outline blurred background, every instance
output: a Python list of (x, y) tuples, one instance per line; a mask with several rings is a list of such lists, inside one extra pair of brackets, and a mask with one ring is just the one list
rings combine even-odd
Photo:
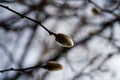
[(70, 48), (66, 48), (61, 46), (56, 43), (54, 36), (50, 36), (42, 27), (35, 23), (27, 19), (23, 18), (12, 12), (4, 8), (0, 7), (0, 70), (8, 69), (12, 67), (15, 68), (24, 68), (29, 67), (50, 61), (55, 61), (63, 65), (63, 70), (51, 72), (44, 69), (37, 69), (27, 72), (15, 72), (11, 71), (2, 73), (0, 73), (0, 80), (120, 80), (120, 23), (120, 0), (0, 0), (0, 4), (7, 6), (23, 15), (24, 15), (41, 22), (46, 28), (55, 33), (63, 33), (72, 36), (73, 40), (76, 44)]

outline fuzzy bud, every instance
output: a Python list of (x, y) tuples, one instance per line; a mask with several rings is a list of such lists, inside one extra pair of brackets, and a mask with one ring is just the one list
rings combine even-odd
[(96, 15), (101, 13), (100, 9), (93, 7), (92, 10), (93, 13), (96, 14)]
[(97, 34), (97, 32), (96, 31), (92, 31), (88, 33), (90, 34), (88, 35), (93, 36)]
[(51, 71), (55, 71), (63, 69), (62, 65), (54, 61), (51, 61), (47, 63), (43, 68), (48, 70)]
[(61, 45), (62, 46), (67, 47), (71, 47), (75, 44), (74, 43), (71, 37), (65, 34), (60, 33), (55, 36), (57, 43)]

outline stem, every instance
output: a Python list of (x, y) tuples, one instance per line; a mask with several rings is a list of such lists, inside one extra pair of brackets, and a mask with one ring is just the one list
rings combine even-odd
[(11, 71), (19, 71), (24, 72), (29, 70), (33, 70), (39, 68), (43, 68), (43, 66), (34, 66), (32, 67), (24, 68), (16, 69), (12, 68), (3, 70), (0, 70), (0, 73)]
[(0, 7), (2, 7), (18, 15), (22, 18), (25, 18), (34, 22), (38, 24), (43, 28), (51, 35), (57, 36), (55, 35), (57, 34), (49, 30), (44, 26), (40, 23), (42, 22), (39, 22), (33, 19), (19, 13), (18, 12), (11, 9), (7, 6), (1, 5), (0, 3)]
[(12, 3), (16, 1), (14, 1), (0, 1), (0, 3)]

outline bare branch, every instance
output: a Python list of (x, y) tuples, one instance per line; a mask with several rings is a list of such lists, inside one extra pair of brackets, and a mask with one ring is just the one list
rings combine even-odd
[(5, 6), (1, 4), (0, 3), (0, 7), (2, 7), (18, 15), (22, 18), (25, 18), (38, 24), (43, 28), (51, 35), (57, 36), (55, 35), (57, 34), (49, 30), (44, 26), (40, 23), (42, 22), (39, 22), (33, 19), (21, 14), (18, 12), (11, 9), (7, 6)]
[(31, 67), (25, 68), (16, 69), (12, 68), (3, 70), (0, 70), (0, 73), (8, 72), (9, 71), (13, 71), (24, 72), (37, 69), (39, 68), (43, 68), (44, 67), (40, 65), (38, 66), (39, 65)]

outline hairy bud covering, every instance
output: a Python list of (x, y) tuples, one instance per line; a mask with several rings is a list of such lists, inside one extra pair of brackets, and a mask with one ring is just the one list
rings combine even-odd
[(67, 47), (71, 47), (75, 44), (74, 43), (71, 37), (65, 34), (60, 33), (55, 36), (56, 38), (57, 43), (61, 45), (62, 46)]
[(61, 70), (63, 68), (62, 65), (54, 61), (51, 61), (47, 63), (44, 67), (46, 69), (50, 71), (54, 71)]

